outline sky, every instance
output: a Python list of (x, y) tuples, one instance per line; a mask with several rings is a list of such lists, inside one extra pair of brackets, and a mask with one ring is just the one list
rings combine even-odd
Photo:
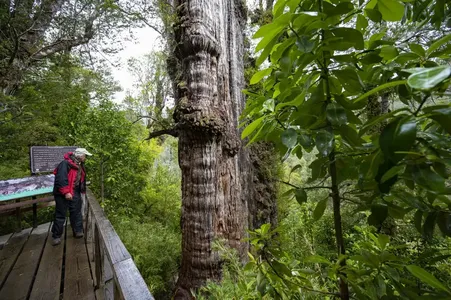
[(147, 27), (139, 28), (133, 30), (135, 38), (131, 41), (123, 41), (123, 49), (116, 54), (119, 58), (120, 64), (118, 67), (111, 67), (113, 77), (119, 84), (123, 90), (114, 94), (114, 100), (119, 103), (123, 100), (126, 94), (127, 90), (132, 90), (134, 78), (132, 76), (128, 71), (127, 63), (128, 59), (135, 57), (137, 58), (149, 53), (153, 50), (161, 46), (161, 41), (158, 34), (152, 29), (146, 26)]

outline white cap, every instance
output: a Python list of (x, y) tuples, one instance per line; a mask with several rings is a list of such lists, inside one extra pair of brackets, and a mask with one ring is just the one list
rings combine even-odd
[(88, 156), (92, 156), (93, 155), (84, 148), (77, 148), (74, 152), (75, 155), (79, 154), (83, 154)]

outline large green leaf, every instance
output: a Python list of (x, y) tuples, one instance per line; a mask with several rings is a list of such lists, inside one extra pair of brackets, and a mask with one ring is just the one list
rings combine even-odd
[(281, 140), (284, 145), (289, 149), (293, 148), (297, 143), (297, 138), (298, 136), (296, 130), (292, 129), (294, 128), (289, 128), (282, 132), (281, 136)]
[(426, 56), (426, 52), (421, 45), (413, 43), (409, 44), (409, 47), (412, 51), (413, 52), (423, 57)]
[(356, 103), (365, 99), (370, 96), (379, 92), (380, 91), (393, 87), (407, 83), (406, 82), (406, 80), (401, 80), (397, 81), (389, 82), (381, 85), (369, 91), (353, 100)]
[(333, 73), (338, 79), (344, 88), (345, 90), (354, 95), (360, 93), (363, 89), (363, 85), (356, 71), (352, 68), (345, 68), (347, 69), (333, 71)]
[(322, 130), (317, 133), (316, 138), (316, 146), (318, 150), (322, 156), (326, 156), (330, 154), (334, 146), (334, 134), (330, 132), (325, 130)]
[(391, 178), (398, 174), (402, 171), (403, 171), (405, 167), (404, 165), (399, 165), (401, 166), (395, 166), (390, 169), (382, 176), (381, 183), (385, 182)]
[(401, 1), (397, 0), (378, 0), (377, 5), (378, 9), (382, 15), (382, 18), (386, 21), (400, 21), (404, 15), (404, 5)]
[(298, 48), (301, 52), (307, 53), (312, 51), (315, 47), (315, 42), (311, 41), (307, 36), (301, 36), (301, 37), (297, 39), (296, 44)]
[(415, 183), (429, 190), (430, 191), (435, 193), (444, 191), (445, 187), (445, 179), (433, 171), (431, 169), (429, 165), (424, 164), (420, 165), (415, 165), (412, 169), (412, 177)]
[(451, 66), (439, 66), (432, 68), (426, 68), (413, 74), (409, 76), (407, 83), (408, 83), (410, 87), (417, 89), (423, 90), (427, 90), (433, 88), (442, 82), (446, 79), (451, 76)]
[(402, 109), (398, 109), (386, 114), (384, 114), (380, 116), (375, 117), (367, 121), (361, 128), (359, 132), (359, 135), (362, 136), (370, 129), (376, 125), (390, 118), (391, 118), (400, 112), (408, 110), (407, 108), (400, 108)]
[(308, 152), (310, 152), (312, 149), (314, 145), (314, 143), (310, 135), (305, 134), (301, 134), (298, 139), (300, 145)]
[(328, 198), (326, 198), (318, 202), (313, 213), (313, 217), (314, 221), (316, 221), (320, 219), (323, 215), (327, 206)]
[(243, 131), (241, 137), (243, 139), (250, 135), (253, 132), (259, 127), (263, 120), (264, 120), (265, 116), (263, 116), (250, 123)]
[(374, 226), (378, 226), (384, 222), (388, 215), (388, 206), (385, 204), (378, 203), (371, 205), (371, 214), (368, 218), (368, 222), (369, 224)]
[(440, 126), (450, 134), (451, 134), (451, 107), (440, 108), (436, 108), (432, 109), (429, 107), (423, 109), (423, 111), (429, 114), (430, 114), (430, 118), (437, 122)]
[(410, 266), (406, 266), (406, 269), (413, 275), (419, 279), (423, 282), (433, 287), (446, 292), (451, 295), (451, 291), (431, 274), (422, 268), (418, 266), (414, 265), (408, 265)]
[(363, 34), (364, 34), (368, 26), (368, 21), (362, 14), (358, 14), (357, 17), (356, 28)]
[(327, 105), (326, 110), (326, 116), (330, 123), (335, 126), (339, 126), (345, 124), (346, 124), (347, 120), (346, 112), (345, 110), (340, 104), (336, 103), (331, 103)]
[(379, 138), (379, 144), (384, 156), (394, 163), (396, 163), (406, 155), (398, 152), (405, 152), (410, 150), (414, 143), (416, 139), (417, 128), (415, 121), (409, 118), (398, 118), (387, 125), (383, 130)]
[(340, 28), (332, 29), (331, 31), (334, 36), (339, 39), (329, 43), (329, 47), (335, 50), (345, 51), (353, 46), (356, 50), (364, 50), (364, 41), (363, 36), (361, 32), (355, 29), (351, 28), (346, 28), (342, 27)]
[(323, 12), (329, 17), (340, 15), (343, 15), (353, 10), (354, 8), (353, 4), (350, 2), (342, 2), (335, 6), (332, 4), (325, 2), (324, 3), (323, 2), (324, 6)]
[(385, 46), (380, 49), (379, 57), (380, 56), (384, 58), (382, 59), (389, 60), (393, 59), (398, 56), (399, 53), (396, 47), (392, 46)]
[(415, 212), (414, 217), (414, 223), (415, 227), (419, 233), (422, 233), (422, 223), (423, 211), (419, 209)]
[(451, 237), (451, 215), (450, 213), (441, 211), (441, 212), (438, 213), (437, 222), (438, 225), (440, 229), (445, 236)]
[(431, 53), (432, 53), (438, 49), (442, 46), (445, 45), (451, 41), (451, 34), (449, 34), (434, 42), (427, 50), (428, 57)]
[(350, 146), (354, 147), (358, 147), (362, 145), (364, 141), (357, 133), (356, 130), (347, 125), (343, 125), (339, 127), (339, 131), (341, 136)]
[(307, 194), (305, 190), (303, 189), (296, 189), (295, 192), (295, 196), (296, 200), (299, 204), (303, 204), (303, 203), (307, 202)]
[(378, 10), (374, 9), (365, 9), (365, 13), (371, 21), (378, 23), (381, 22), (382, 18), (382, 15)]
[(272, 69), (270, 68), (262, 70), (261, 70), (255, 73), (252, 77), (250, 81), (251, 86), (252, 85), (255, 84), (259, 82), (266, 76), (270, 75), (272, 71)]

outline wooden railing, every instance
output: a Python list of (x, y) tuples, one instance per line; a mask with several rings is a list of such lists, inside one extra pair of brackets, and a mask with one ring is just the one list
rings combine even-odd
[(85, 237), (93, 275), (97, 299), (120, 299), (129, 300), (154, 299), (149, 291), (147, 286), (130, 255), (97, 201), (90, 190), (88, 189), (83, 210), (85, 217)]

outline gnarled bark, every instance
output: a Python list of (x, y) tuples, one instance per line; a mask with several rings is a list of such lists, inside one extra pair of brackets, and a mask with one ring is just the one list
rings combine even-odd
[(174, 118), (177, 123), (179, 142), (179, 162), (182, 173), (182, 261), (175, 299), (184, 299), (191, 298), (190, 290), (199, 287), (208, 279), (219, 279), (221, 275), (221, 260), (218, 253), (212, 249), (212, 242), (216, 239), (223, 239), (244, 258), (247, 251), (247, 243), (242, 242), (247, 228), (247, 213), (248, 155), (242, 148), (237, 128), (238, 120), (244, 101), (241, 91), (243, 87), (243, 30), (245, 13), (241, 0), (228, 1), (224, 0), (180, 0), (174, 2), (180, 23), (175, 25), (175, 39), (177, 46), (175, 54), (180, 70), (177, 75), (173, 75), (177, 84), (176, 103)]

